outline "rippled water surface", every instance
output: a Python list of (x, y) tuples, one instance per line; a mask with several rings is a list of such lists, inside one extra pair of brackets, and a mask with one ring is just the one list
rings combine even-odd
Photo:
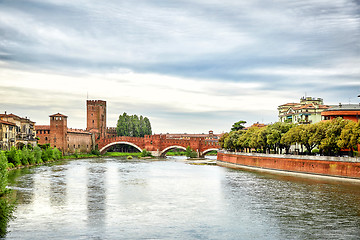
[(360, 239), (360, 186), (344, 185), (287, 178), (229, 169), (217, 166), (201, 165), (191, 165), (178, 158), (162, 161), (128, 160), (116, 158), (102, 158), (71, 161), (51, 166), (44, 166), (12, 172), (10, 185), (15, 190), (18, 205), (15, 213), (16, 219), (11, 222), (7, 239)]

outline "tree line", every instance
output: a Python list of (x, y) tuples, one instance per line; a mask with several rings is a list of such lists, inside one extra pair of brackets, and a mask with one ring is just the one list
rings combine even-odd
[(150, 120), (146, 117), (141, 116), (141, 114), (139, 118), (137, 115), (128, 115), (124, 112), (121, 116), (120, 114), (117, 124), (116, 131), (118, 136), (144, 137), (146, 135), (151, 135), (152, 133), (151, 125)]
[(224, 134), (219, 140), (220, 145), (224, 149), (232, 151), (241, 151), (250, 152), (252, 151), (264, 153), (289, 153), (291, 146), (296, 144), (299, 148), (299, 153), (310, 154), (318, 153), (322, 155), (330, 155), (328, 156), (338, 155), (342, 149), (347, 149), (352, 157), (356, 153), (357, 144), (360, 144), (360, 121), (356, 122), (339, 118), (328, 121), (324, 121), (312, 124), (307, 124), (297, 125), (290, 123), (278, 122), (260, 128), (255, 126), (245, 130), (241, 128), (237, 130), (233, 128), (234, 130)]

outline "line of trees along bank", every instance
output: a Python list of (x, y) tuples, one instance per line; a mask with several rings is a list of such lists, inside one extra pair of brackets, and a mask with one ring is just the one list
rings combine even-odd
[(128, 115), (125, 112), (121, 115), (120, 115), (118, 120), (116, 129), (118, 137), (119, 136), (144, 137), (146, 135), (151, 135), (152, 133), (151, 125), (150, 120), (146, 117), (141, 116), (141, 114), (139, 118), (137, 115)]
[(305, 125), (297, 125), (289, 123), (278, 122), (261, 128), (257, 127), (252, 127), (247, 130), (242, 129), (233, 131), (224, 134), (219, 141), (222, 148), (232, 151), (241, 151), (250, 152), (253, 148), (257, 152), (267, 153), (272, 152), (276, 153), (289, 152), (291, 146), (297, 144), (302, 146), (303, 152), (308, 154), (313, 153), (318, 153), (331, 156), (339, 154), (342, 149), (348, 149), (351, 155), (357, 155), (357, 144), (360, 144), (360, 122), (357, 123), (349, 120), (345, 120), (341, 118), (337, 118), (330, 121), (324, 121), (317, 123)]

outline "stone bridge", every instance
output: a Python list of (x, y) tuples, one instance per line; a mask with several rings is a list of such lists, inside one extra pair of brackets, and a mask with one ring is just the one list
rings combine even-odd
[(165, 135), (161, 134), (155, 135), (147, 135), (143, 138), (139, 137), (131, 137), (121, 136), (110, 138), (102, 138), (96, 141), (96, 143), (101, 154), (104, 154), (111, 146), (115, 145), (119, 145), (123, 144), (132, 146), (140, 151), (140, 152), (144, 149), (151, 152), (153, 156), (160, 157), (165, 157), (167, 152), (173, 149), (182, 149), (185, 151), (188, 146), (193, 150), (197, 152), (198, 157), (203, 157), (209, 152), (214, 150), (219, 151), (220, 146), (217, 140), (211, 139), (207, 139), (204, 137), (190, 137), (185, 139), (173, 138), (169, 138)]

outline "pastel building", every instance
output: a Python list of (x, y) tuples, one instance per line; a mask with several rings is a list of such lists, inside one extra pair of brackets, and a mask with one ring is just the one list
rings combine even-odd
[(0, 114), (0, 149), (5, 150), (9, 150), (13, 146), (20, 148), (25, 145), (37, 146), (36, 145), (37, 142), (36, 139), (35, 123), (26, 117), (24, 118), (18, 116), (14, 114), (8, 114), (5, 112), (4, 114)]
[(309, 124), (319, 122), (323, 119), (322, 118), (321, 113), (331, 107), (328, 105), (323, 105), (323, 98), (302, 97), (299, 103), (288, 103), (278, 106), (278, 116), (280, 122), (286, 122), (300, 124)]

